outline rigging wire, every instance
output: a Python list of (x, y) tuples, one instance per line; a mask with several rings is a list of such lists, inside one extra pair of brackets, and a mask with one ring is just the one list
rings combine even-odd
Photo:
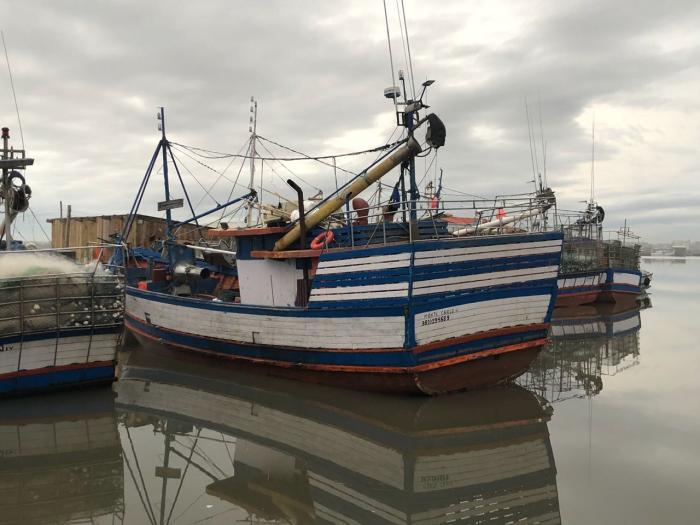
[[(173, 156), (179, 165), (183, 167), (186, 172), (190, 175), (205, 193), (208, 196), (215, 202), (217, 206), (220, 204), (216, 199), (203, 185), (193, 173), (181, 159), (177, 155), (173, 154)], [(201, 203), (201, 199), (197, 204), (198, 205)]]
[[(238, 183), (239, 178), (245, 163), (242, 162), (238, 172), (235, 180), (225, 176), (225, 172), (233, 163), (233, 161), (226, 167), (224, 171), (220, 172), (195, 158), (190, 155), (185, 151), (179, 149), (178, 151), (197, 163), (218, 174), (219, 176), (215, 182), (210, 186), (210, 192), (222, 177), (223, 178), (232, 183), (231, 191), (229, 194), (228, 200), (230, 200), (233, 191)], [(204, 198), (204, 196), (202, 196), (196, 206), (199, 206)]]
[(42, 232), (49, 242), (51, 242), (51, 239), (44, 229), (42, 225), (39, 221), (37, 217), (31, 207), (29, 208), (28, 208), (34, 219), (38, 225)]
[(4, 36), (4, 31), (0, 31), (0, 37), (1, 37), (5, 55), (10, 83), (14, 101), (18, 121), (18, 125), (20, 132), (20, 136), (23, 150), (25, 149), (25, 145), (24, 141), (23, 130), (20, 115), (13, 78), (6, 44)]
[[(392, 88), (396, 86), (395, 73), (393, 59), (389, 26), (387, 10), (386, 4), (386, 0), (383, 0), (383, 5), (385, 18), (385, 22), (387, 37), (389, 55), (391, 72), (392, 82)], [(395, 108), (396, 109), (398, 104), (397, 99), (399, 97), (392, 97)]]
[(462, 191), (449, 188), (443, 185), (443, 190), (446, 190), (448, 194), (461, 195), (481, 200), (493, 200), (491, 199), (486, 197), (468, 193)]
[[(254, 158), (264, 160), (286, 162), (310, 160), (323, 161), (338, 158), (363, 155), (364, 154), (378, 152), (397, 146), (401, 141), (380, 146), (360, 151), (337, 154), (322, 155), (314, 156), (308, 155), (278, 143), (261, 135), (256, 135), (256, 139), (260, 139), (292, 152), (301, 156), (297, 157), (261, 157), (257, 154)], [(186, 149), (192, 153), (206, 159), (214, 160), (234, 157), (239, 158), (249, 159), (253, 156), (247, 154), (243, 155), (221, 152), (198, 147), (190, 146), (175, 142), (169, 143)], [(203, 152), (209, 154), (204, 156)]]
[[(409, 78), (409, 86), (410, 88), (413, 84), (412, 80), (410, 76), (411, 72), (408, 66), (409, 61), (406, 46), (404, 34), (404, 29), (401, 23), (401, 13), (399, 4), (399, 0), (396, 0), (396, 5), (397, 13), (399, 21), (399, 26), (401, 37), (402, 47), (404, 58), (404, 62), (406, 63), (407, 71)], [(404, 100), (409, 98), (407, 93), (404, 93)], [(412, 88), (412, 93), (414, 91)]]
[(406, 45), (408, 52), (408, 66), (410, 74), (413, 100), (415, 100), (416, 96), (415, 83), (410, 46), (409, 34), (406, 20), (404, 4), (404, 0), (401, 0), (401, 8), (403, 16), (403, 20), (405, 36), (406, 40)]
[[(279, 162), (280, 165), (295, 178), (312, 188), (319, 192), (322, 192), (322, 189), (306, 181), (295, 173), (283, 162)], [(268, 153), (268, 154), (273, 155), (270, 151), (262, 142), (261, 145)]]

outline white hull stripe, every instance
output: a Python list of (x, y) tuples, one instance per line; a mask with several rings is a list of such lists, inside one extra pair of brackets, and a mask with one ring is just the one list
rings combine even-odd
[(319, 264), (317, 273), (342, 273), (353, 270), (348, 269), (356, 267), (358, 270), (364, 268), (379, 269), (401, 267), (407, 267), (410, 263), (411, 254), (407, 252), (398, 254), (352, 258), (354, 257), (350, 257), (346, 259), (325, 261), (322, 257)]
[(530, 296), (495, 299), (438, 309), (416, 315), (415, 320), (416, 340), (418, 344), (423, 344), (472, 334), (480, 332), (513, 326), (544, 323), (552, 299), (549, 295)]
[(338, 349), (395, 348), (403, 347), (405, 325), (403, 316), (334, 317), (324, 318), (261, 315), (201, 309), (164, 303), (127, 295), (127, 312), (135, 318), (144, 321), (147, 313), (153, 325), (166, 329), (204, 337), (214, 337), (232, 342), (251, 343), (271, 346)]
[(101, 334), (66, 337), (58, 339), (52, 337), (47, 339), (12, 343), (7, 345), (6, 350), (0, 353), (0, 374), (15, 372), (21, 370), (29, 371), (46, 367), (95, 362), (115, 359), (119, 342), (120, 334)]
[(441, 257), (432, 257), (428, 259), (416, 259), (415, 266), (421, 266), (443, 264), (482, 260), (491, 260), (503, 258), (530, 256), (538, 255), (555, 254), (560, 251), (561, 247), (550, 247), (548, 248), (529, 249), (517, 250), (511, 250), (499, 252), (480, 253), (465, 255), (457, 255)]
[(636, 286), (639, 286), (641, 278), (638, 274), (619, 272), (615, 271), (613, 274), (613, 284), (624, 284)]
[[(456, 248), (415, 252), (415, 265), (419, 266), (511, 257), (539, 255), (558, 253), (561, 249), (561, 239), (551, 241), (527, 242), (464, 248)], [(411, 254), (407, 252), (396, 254), (353, 258), (325, 261), (321, 258), (317, 271), (317, 275), (328, 275), (361, 271), (368, 271), (409, 267)]]
[[(502, 274), (506, 274), (520, 272), (520, 270), (505, 272), (491, 272), (491, 278), (481, 279), (483, 274), (466, 277), (459, 277), (443, 279), (438, 279), (430, 281), (418, 281), (414, 283), (413, 295), (418, 296), (430, 294), (452, 292), (473, 289), (507, 285), (524, 282), (549, 279), (555, 278), (557, 274), (557, 267), (544, 267), (535, 269), (526, 274), (520, 274), (511, 276)], [(440, 281), (449, 281), (451, 282), (440, 283)]]
[[(486, 246), (474, 246), (467, 248), (449, 248), (441, 250), (416, 251), (416, 260), (450, 257), (464, 255), (472, 255), (503, 252), (521, 252), (525, 250), (532, 250), (544, 248), (561, 248), (562, 241), (559, 238), (552, 241), (521, 242), (506, 244), (494, 244)], [(497, 255), (492, 255), (492, 257), (497, 257)]]
[[(420, 281), (414, 281), (413, 288), (413, 295), (415, 296), (505, 285), (536, 280), (551, 279), (556, 278), (558, 266), (548, 266), (532, 268), (476, 274)], [(383, 284), (321, 288), (314, 288), (311, 293), (311, 301), (354, 300), (385, 298), (404, 298), (408, 296), (408, 282)]]

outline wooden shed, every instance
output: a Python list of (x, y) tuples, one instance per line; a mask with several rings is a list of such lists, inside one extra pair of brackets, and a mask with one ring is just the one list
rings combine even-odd
[[(51, 225), (52, 248), (60, 248), (86, 246), (101, 242), (111, 242), (114, 235), (120, 233), (129, 215), (110, 215), (46, 219)], [(165, 238), (166, 223), (164, 218), (141, 215), (136, 216), (127, 241), (130, 246), (140, 246), (149, 247), (156, 240)], [(175, 222), (176, 237), (180, 240), (195, 241), (206, 237), (207, 226), (199, 228), (195, 225), (189, 224), (178, 226)]]

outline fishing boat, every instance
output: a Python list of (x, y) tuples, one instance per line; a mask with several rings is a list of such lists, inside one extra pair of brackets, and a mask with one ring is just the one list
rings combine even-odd
[[(218, 366), (200, 356), (185, 353), (175, 360), (162, 350), (151, 352), (134, 351), (128, 357), (119, 382), (115, 383), (116, 406), (127, 433), (147, 429), (126, 458), (131, 465), (149, 465), (132, 476), (137, 490), (157, 484), (160, 490), (150, 490), (151, 500), (143, 502), (145, 515), (160, 508), (167, 514), (189, 517), (190, 500), (198, 501), (196, 519), (208, 518), (205, 508), (215, 515), (225, 514), (230, 521), (280, 523), (350, 523), (387, 524), (446, 523), (458, 517), (466, 523), (480, 523), (486, 518), (495, 522), (560, 523), (555, 461), (547, 426), (553, 411), (541, 398), (515, 385), (433, 398), (385, 396), (364, 392), (342, 392), (325, 386), (257, 376)], [(147, 458), (159, 457), (154, 470)]]
[[(2, 128), (2, 185), (0, 189), (0, 200), (4, 207), (4, 217), (0, 231), (3, 249), (0, 253), (0, 396), (15, 395), (113, 381), (116, 355), (123, 328), (124, 284), (120, 269), (107, 267), (98, 261), (107, 245), (77, 247), (66, 250), (44, 249), (29, 249), (21, 243), (12, 239), (12, 222), (18, 214), (27, 210), (32, 193), (24, 173), (25, 167), (33, 165), (33, 159), (26, 157), (24, 150), (9, 147), (9, 128)], [(109, 246), (115, 251), (120, 246)]]
[[(170, 236), (167, 241), (168, 276), (156, 275), (127, 287), (125, 325), (141, 342), (194, 351), (235, 361), (241, 366), (279, 376), (351, 388), (388, 392), (436, 394), (499, 384), (523, 373), (545, 343), (556, 291), (562, 240), (561, 232), (528, 233), (517, 230), (507, 233), (465, 228), (450, 232), (442, 211), (418, 199), (414, 160), (417, 155), (427, 155), (445, 144), (446, 129), (436, 114), (419, 115), (425, 108), (421, 98), (405, 101), (396, 117), (406, 129), (404, 138), (383, 148), (380, 158), (326, 198), (308, 205), (300, 187), (290, 179), (299, 201), (295, 216), (270, 224), (213, 230), (209, 238), (235, 240), (235, 252), (182, 244)], [(234, 259), (237, 288), (233, 294), (219, 294), (212, 282), (212, 269), (202, 265), (202, 255), (218, 251)], [(402, 172), (390, 199), (372, 208), (358, 195), (398, 165)], [(171, 222), (169, 203), (174, 202), (168, 186), (168, 142), (161, 110), (161, 138), (153, 159), (162, 151), (166, 217)], [(136, 212), (154, 165), (152, 159), (131, 211)], [(398, 195), (404, 176), (410, 189), (406, 200)]]
[(641, 247), (638, 237), (632, 234), (626, 225), (617, 232), (604, 232), (602, 226), (605, 215), (603, 208), (591, 201), (584, 212), (572, 215), (565, 212), (559, 212), (558, 223), (565, 235), (558, 288), (557, 306), (574, 306), (600, 302), (621, 302), (633, 304), (641, 294), (644, 280), (640, 264)]

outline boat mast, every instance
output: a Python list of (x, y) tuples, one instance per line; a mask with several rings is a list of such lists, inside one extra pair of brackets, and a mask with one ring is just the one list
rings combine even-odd
[[(249, 150), (250, 156), (250, 179), (248, 187), (252, 192), (254, 189), (255, 160), (256, 154), (256, 141), (257, 119), (257, 102), (253, 96), (251, 96), (250, 119), (249, 132), (251, 133)], [(253, 210), (252, 202), (248, 202), (247, 211), (246, 226), (250, 227), (251, 225)]]
[[(415, 174), (415, 160), (412, 155), (409, 160), (403, 163), (401, 167), (402, 175), (408, 170), (410, 187), (409, 188), (409, 222), (410, 238), (414, 240), (418, 239), (419, 234), (417, 224), (417, 218), (416, 201), (419, 197)], [(402, 83), (403, 91), (404, 106), (405, 110), (402, 125), (406, 128), (408, 136), (412, 136), (414, 127), (415, 127), (413, 110), (411, 107), (415, 101), (407, 98), (406, 85), (403, 71), (399, 70), (399, 79)]]
[[(159, 128), (162, 133), (160, 148), (161, 149), (162, 157), (164, 181), (165, 199), (166, 203), (170, 201), (170, 193), (168, 171), (167, 153), (168, 143), (165, 130), (165, 125), (164, 108), (160, 106), (160, 111), (158, 116), (159, 124)], [(172, 220), (171, 209), (169, 206), (166, 210), (166, 237), (167, 241), (172, 241)]]
[[(11, 231), (11, 226), (12, 220), (10, 208), (10, 189), (11, 191), (8, 175), (9, 169), (3, 166), (2, 173), (2, 194), (4, 198), (5, 217), (4, 218), (3, 227), (6, 239), (6, 251), (10, 251), (12, 242)], [(3, 148), (2, 153), (2, 159), (5, 160), (9, 158), (8, 142), (9, 140), (9, 128), (3, 126), (2, 131)]]
[[(33, 164), (33, 159), (25, 157), (25, 149), (17, 150), (9, 147), (9, 128), (3, 126), (1, 136), (3, 143), (1, 152), (0, 166), (2, 170), (2, 178), (0, 188), (0, 198), (4, 200), (4, 218), (0, 225), (0, 241), (4, 237), (6, 241), (6, 251), (10, 251), (12, 243), (11, 226), (14, 219), (18, 213), (23, 212), (28, 208), (28, 200), (31, 195), (30, 187), (24, 183), (24, 177), (17, 171)], [(21, 182), (20, 186), (16, 186), (12, 183), (14, 178), (20, 178)]]
[(590, 200), (592, 206), (595, 199), (594, 193), (595, 175), (594, 167), (595, 163), (595, 119), (593, 116), (592, 127), (592, 134), (591, 157), (591, 176), (590, 174), (591, 183)]

